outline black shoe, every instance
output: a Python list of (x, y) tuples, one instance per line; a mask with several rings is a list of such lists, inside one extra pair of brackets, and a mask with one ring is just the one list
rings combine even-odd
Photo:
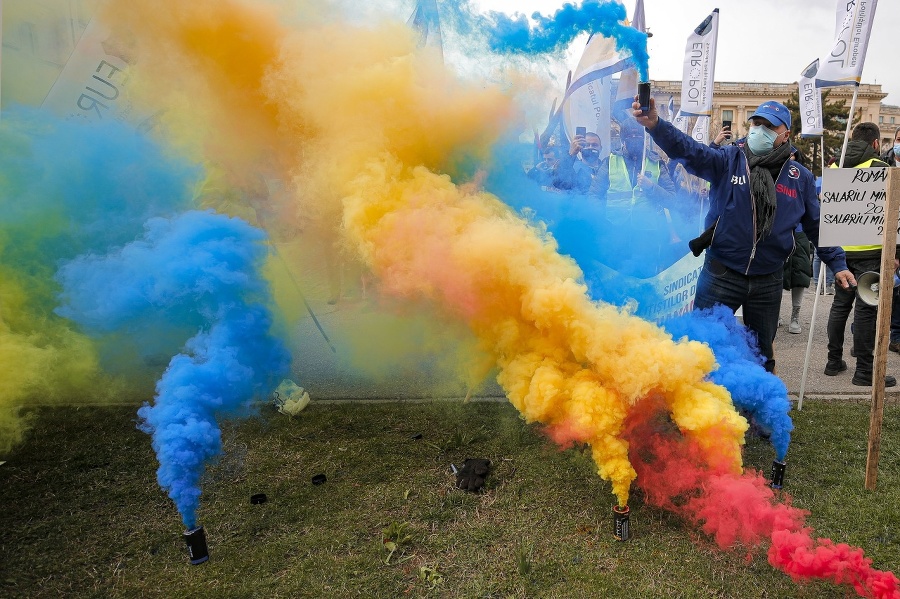
[[(853, 385), (860, 386), (872, 386), (872, 374), (863, 374), (858, 372), (854, 374), (851, 382)], [(896, 386), (897, 382), (896, 378), (890, 375), (886, 375), (884, 379), (884, 386), (887, 388)]]
[(830, 376), (834, 376), (842, 372), (846, 371), (848, 367), (846, 362), (843, 359), (838, 362), (833, 362), (831, 361), (827, 362), (824, 372), (824, 374)]
[(900, 342), (890, 342), (889, 345), (889, 350), (895, 352), (900, 353)]

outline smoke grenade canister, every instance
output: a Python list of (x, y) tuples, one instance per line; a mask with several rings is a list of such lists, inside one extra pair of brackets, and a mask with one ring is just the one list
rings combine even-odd
[(190, 558), (191, 565), (198, 565), (207, 561), (209, 557), (206, 539), (205, 531), (202, 525), (182, 533), (188, 547)]
[(771, 478), (772, 479), (771, 486), (775, 489), (782, 489), (786, 464), (777, 460), (773, 460)]
[(614, 538), (618, 541), (627, 541), (630, 537), (630, 524), (629, 520), (630, 510), (628, 506), (621, 507), (617, 505), (613, 507), (614, 519)]
[(650, 109), (650, 105), (651, 89), (650, 82), (640, 82), (638, 85), (638, 92), (639, 102), (641, 110), (644, 115), (648, 114)]

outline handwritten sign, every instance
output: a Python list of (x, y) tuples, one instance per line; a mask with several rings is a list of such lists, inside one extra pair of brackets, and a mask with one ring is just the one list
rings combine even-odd
[(881, 245), (885, 223), (885, 203), (888, 168), (826, 168), (823, 174), (819, 238), (819, 245), (826, 246), (869, 245)]

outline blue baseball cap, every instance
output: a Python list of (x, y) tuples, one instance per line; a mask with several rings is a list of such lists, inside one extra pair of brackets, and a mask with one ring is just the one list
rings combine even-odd
[(791, 113), (783, 104), (773, 101), (767, 101), (759, 106), (750, 118), (757, 117), (764, 118), (774, 125), (777, 126), (781, 124), (785, 125), (789, 130), (791, 126)]

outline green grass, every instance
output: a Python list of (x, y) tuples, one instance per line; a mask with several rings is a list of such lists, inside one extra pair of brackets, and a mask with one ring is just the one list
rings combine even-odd
[[(37, 412), (34, 431), (0, 468), (0, 597), (386, 597), (573, 597), (776, 597), (825, 598), (853, 596), (853, 592), (824, 583), (797, 584), (768, 565), (764, 551), (721, 551), (698, 530), (675, 517), (632, 500), (632, 540), (619, 544), (612, 539), (611, 488), (597, 476), (589, 456), (577, 450), (558, 451), (535, 427), (524, 424), (510, 405), (501, 403), (313, 404), (294, 419), (265, 406), (258, 418), (222, 426), (226, 455), (206, 475), (198, 518), (209, 534), (210, 561), (200, 566), (189, 565), (178, 514), (155, 482), (155, 459), (147, 436), (136, 430), (133, 408), (43, 409)], [(869, 408), (860, 404), (807, 402), (802, 413), (793, 412), (796, 428), (785, 482), (796, 506), (812, 511), (808, 521), (821, 536), (863, 547), (879, 569), (897, 569), (900, 557), (900, 407), (889, 405), (885, 417), (878, 491), (863, 490)], [(455, 489), (450, 463), (460, 466), (466, 457), (486, 457), (494, 462), (485, 493), (474, 496)], [(765, 442), (751, 438), (745, 453), (745, 466), (769, 471), (773, 452)], [(251, 506), (249, 495), (266, 492), (269, 502)], [(312, 486), (312, 476), (325, 472), (327, 483)]]

